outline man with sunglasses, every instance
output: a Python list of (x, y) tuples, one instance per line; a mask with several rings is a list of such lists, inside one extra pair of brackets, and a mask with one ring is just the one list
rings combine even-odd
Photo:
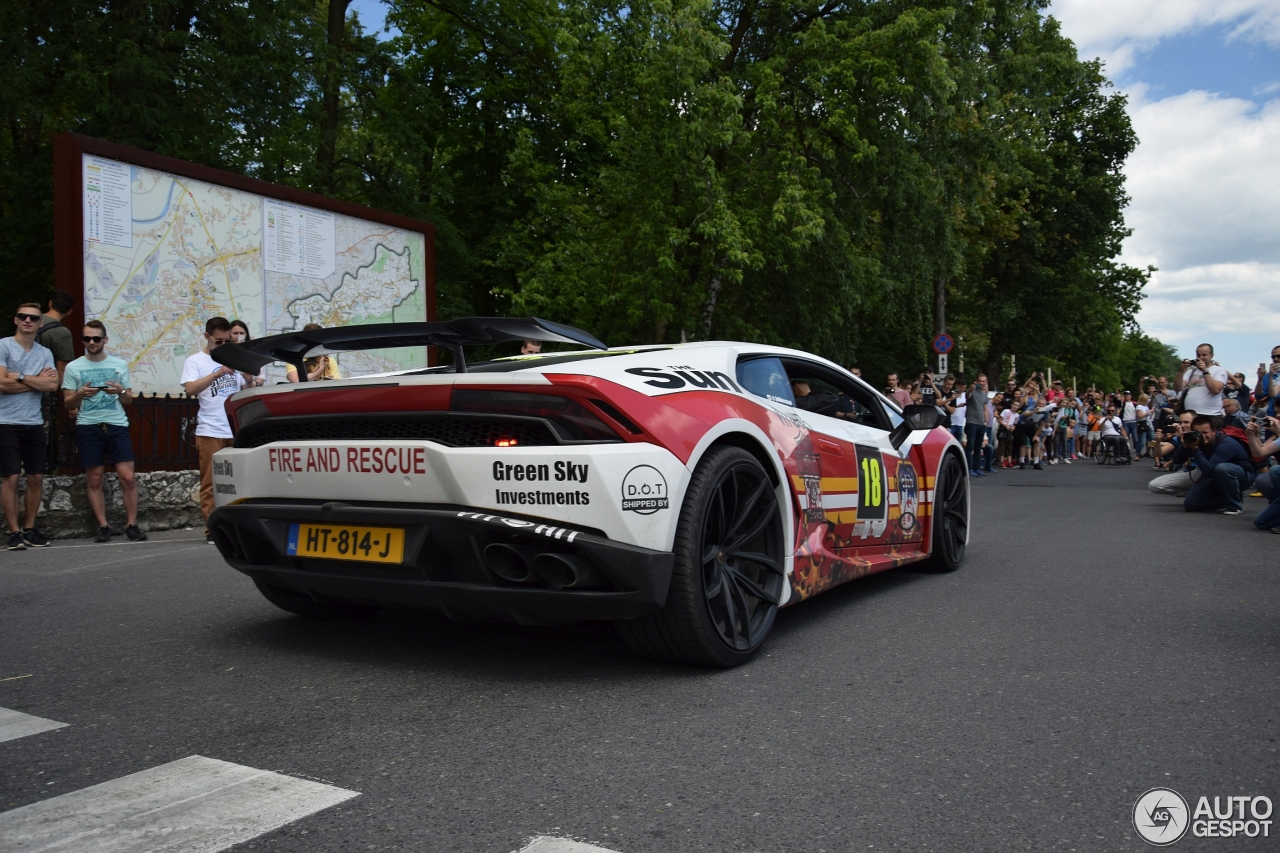
[(75, 438), (81, 462), (85, 469), (89, 503), (99, 525), (96, 542), (109, 543), (113, 534), (107, 520), (102, 486), (107, 458), (114, 463), (122, 494), (127, 519), (126, 536), (133, 541), (143, 541), (148, 537), (137, 525), (138, 492), (134, 471), (134, 456), (129, 433), (129, 420), (124, 408), (133, 401), (128, 363), (124, 360), (106, 353), (107, 332), (102, 321), (88, 320), (84, 326), (82, 339), (85, 355), (70, 362), (64, 371), (63, 386), (64, 401), (69, 410), (79, 409), (75, 430)]
[[(44, 475), (46, 464), (46, 440), (41, 405), (41, 394), (57, 390), (58, 376), (51, 351), (35, 341), (42, 319), (40, 307), (38, 303), (26, 303), (20, 306), (15, 316), (16, 334), (12, 337), (0, 339), (0, 476), (3, 480), (0, 497), (7, 525), (9, 550), (24, 550), (29, 547), (47, 547), (50, 542), (34, 525), (42, 497)], [(27, 476), (25, 511), (20, 523), (17, 494), (18, 478), (24, 470)]]
[(207, 525), (209, 516), (214, 508), (213, 483), (213, 455), (221, 449), (231, 446), (233, 436), (225, 409), (226, 399), (241, 389), (245, 383), (244, 376), (233, 369), (215, 362), (210, 354), (213, 349), (229, 342), (231, 338), (231, 326), (229, 321), (221, 316), (207, 320), (204, 336), (205, 347), (187, 358), (184, 363), (181, 377), (186, 393), (199, 399), (199, 408), (195, 433), (200, 462), (200, 503), (206, 526), (205, 534), (208, 544), (214, 543)]
[(1260, 363), (1258, 367), (1258, 379), (1255, 389), (1255, 399), (1260, 405), (1265, 399), (1267, 415), (1272, 418), (1277, 416), (1276, 402), (1280, 394), (1280, 345), (1271, 349), (1270, 364)]

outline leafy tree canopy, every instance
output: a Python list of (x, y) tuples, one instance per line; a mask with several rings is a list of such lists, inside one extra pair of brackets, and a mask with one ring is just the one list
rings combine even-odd
[(946, 322), (965, 338), (969, 364), (995, 373), (1015, 354), (1024, 365), (1058, 365), (1088, 381), (1129, 381), (1158, 362), (1159, 343), (1138, 332), (1133, 320), (1149, 273), (1116, 263), (1125, 228), (1124, 162), (1136, 144), (1123, 96), (1113, 93), (1096, 63), (1082, 62), (1040, 0), (639, 0), (395, 0), (388, 5), (394, 38), (368, 34), (345, 0), (12, 0), (0, 7), (5, 87), (0, 92), (0, 259), (10, 272), (3, 291), (10, 302), (39, 295), (52, 284), (51, 140), (58, 131), (73, 130), (426, 219), (437, 225), (440, 314), (536, 314), (583, 326), (616, 343), (726, 338), (794, 345), (877, 374), (921, 365), (945, 302)]

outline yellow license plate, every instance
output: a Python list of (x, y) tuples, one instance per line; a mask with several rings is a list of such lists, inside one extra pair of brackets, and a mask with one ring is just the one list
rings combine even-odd
[(349, 525), (292, 524), (289, 530), (287, 553), (291, 556), (384, 563), (403, 563), (404, 530), (399, 528), (372, 527)]

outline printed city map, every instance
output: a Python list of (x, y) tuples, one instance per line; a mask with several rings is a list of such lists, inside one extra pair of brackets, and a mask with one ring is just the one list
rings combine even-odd
[[(423, 234), (85, 155), (83, 159), (85, 316), (102, 320), (109, 331), (108, 351), (128, 361), (136, 391), (177, 393), (184, 358), (201, 348), (204, 320), (215, 315), (244, 320), (254, 337), (299, 329), (311, 322), (326, 326), (426, 320)], [(344, 378), (426, 365), (425, 349), (403, 349), (341, 354), (337, 362)], [(268, 382), (284, 381), (285, 367), (280, 365), (267, 368)]]

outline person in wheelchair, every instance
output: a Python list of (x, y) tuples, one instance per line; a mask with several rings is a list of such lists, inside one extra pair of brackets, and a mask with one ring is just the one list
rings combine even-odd
[(1108, 406), (1105, 414), (1100, 422), (1101, 440), (1104, 454), (1118, 461), (1127, 464), (1132, 461), (1129, 443), (1122, 420), (1118, 415), (1114, 406)]

